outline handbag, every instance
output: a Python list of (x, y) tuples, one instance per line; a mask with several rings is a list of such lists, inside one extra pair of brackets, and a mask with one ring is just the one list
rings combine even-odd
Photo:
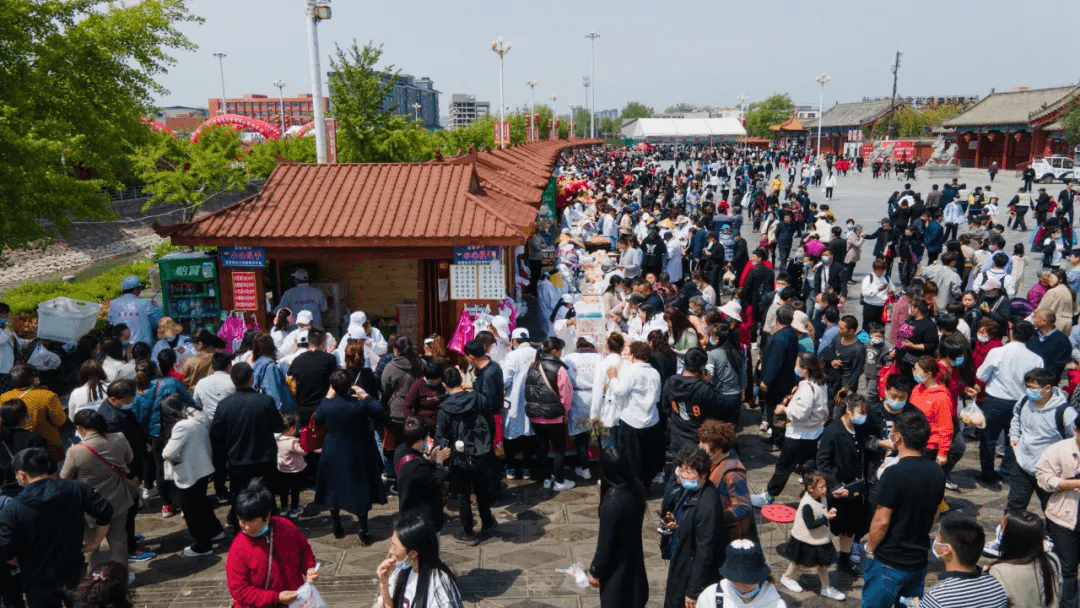
[(313, 415), (308, 424), (301, 430), (299, 438), (300, 447), (307, 453), (315, 452), (322, 449), (326, 434), (326, 426), (317, 424), (316, 423)]

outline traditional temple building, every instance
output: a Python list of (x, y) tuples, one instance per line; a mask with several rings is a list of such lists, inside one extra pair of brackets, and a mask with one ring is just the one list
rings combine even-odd
[[(824, 111), (820, 121), (821, 125), (821, 154), (835, 153), (842, 154), (861, 144), (864, 134), (868, 134), (879, 121), (888, 119), (892, 100), (883, 100), (837, 104)], [(818, 120), (808, 120), (803, 123), (808, 131), (809, 142), (816, 147)], [(897, 100), (896, 110), (904, 106), (904, 102)]]

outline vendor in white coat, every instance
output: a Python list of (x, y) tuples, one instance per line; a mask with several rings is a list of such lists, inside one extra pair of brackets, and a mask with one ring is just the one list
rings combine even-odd
[(284, 293), (277, 308), (288, 308), (294, 311), (307, 310), (312, 312), (314, 324), (319, 327), (323, 327), (321, 313), (327, 311), (328, 307), (324, 294), (321, 290), (310, 285), (308, 272), (303, 269), (298, 269), (292, 275), (298, 284)]
[(568, 294), (568, 289), (559, 271), (552, 271), (546, 280), (540, 282), (538, 286), (538, 314), (540, 318), (541, 327), (546, 336), (554, 336), (554, 329), (552, 316), (563, 295)]
[(682, 281), (683, 275), (683, 259), (685, 242), (681, 240), (671, 231), (664, 232), (665, 245), (667, 253), (665, 255), (666, 261), (665, 266), (665, 270), (668, 274), (671, 283), (678, 283)]
[[(279, 357), (283, 357), (304, 352), (306, 348), (308, 331), (315, 325), (313, 312), (305, 309), (298, 312), (296, 316), (296, 328), (287, 334), (282, 340), (278, 350)], [(334, 352), (338, 341), (327, 331), (324, 347), (327, 352)]]
[(507, 356), (511, 350), (511, 333), (509, 319), (501, 315), (495, 315), (491, 320), (487, 328), (495, 337), (495, 343), (488, 352), (488, 356), (495, 362), (502, 366)]
[(535, 360), (537, 351), (529, 342), (530, 334), (526, 328), (518, 327), (512, 331), (513, 350), (506, 356), (503, 366), (504, 390), (507, 399), (503, 411), (505, 460), (506, 464), (506, 475), (510, 478), (516, 477), (517, 473), (513, 458), (520, 449), (523, 453), (523, 476), (529, 478), (526, 474), (530, 468), (535, 449), (522, 442), (515, 442), (519, 438), (534, 435), (528, 416), (525, 411), (525, 382), (528, 370)]
[[(611, 380), (608, 370), (615, 369), (617, 373), (627, 363), (622, 355), (625, 344), (625, 340), (622, 334), (613, 332), (608, 336), (606, 344), (609, 354), (595, 365), (595, 372), (591, 389), (590, 419), (599, 419), (605, 429), (614, 429), (618, 424), (621, 403), (615, 399), (613, 391), (609, 391)], [(612, 432), (604, 436), (601, 443), (602, 447), (614, 446), (614, 433)]]
[(345, 368), (345, 348), (350, 342), (363, 341), (366, 365), (373, 369), (378, 360), (387, 350), (387, 343), (380, 330), (370, 324), (365, 313), (361, 311), (357, 311), (350, 314), (348, 329), (334, 352), (340, 367)]
[[(588, 454), (590, 439), (590, 429), (588, 424), (590, 417), (594, 382), (597, 368), (604, 358), (595, 348), (594, 339), (590, 336), (580, 336), (573, 345), (575, 350), (569, 354), (565, 354), (560, 358), (566, 366), (568, 375), (573, 385), (573, 394), (572, 405), (569, 413), (568, 434), (574, 438), (579, 465), (575, 470), (575, 474), (581, 479), (588, 480), (592, 477), (589, 465)], [(567, 341), (567, 349), (572, 345)]]

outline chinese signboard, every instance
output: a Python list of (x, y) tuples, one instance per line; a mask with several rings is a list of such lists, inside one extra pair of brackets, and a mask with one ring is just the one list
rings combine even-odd
[(257, 311), (259, 300), (256, 290), (256, 277), (254, 272), (234, 272), (232, 275), (233, 297), (233, 309), (240, 311)]
[(497, 146), (508, 146), (511, 142), (511, 134), (509, 121), (495, 121), (494, 126), (494, 144)]
[(207, 262), (193, 261), (186, 263), (183, 259), (178, 262), (170, 260), (166, 263), (159, 263), (160, 274), (161, 280), (166, 281), (176, 280), (201, 281), (209, 280), (215, 278), (215, 267), (213, 262)]
[(495, 263), (499, 260), (499, 247), (468, 246), (466, 247), (454, 247), (454, 264), (459, 265), (479, 265)]
[(505, 280), (505, 267), (499, 262), (479, 265), (450, 265), (450, 299), (456, 300), (485, 299), (501, 300), (506, 297)]
[(265, 267), (265, 249), (262, 247), (253, 247), (241, 246), (239, 247), (221, 247), (220, 251), (222, 267), (227, 268), (240, 268), (261, 269)]

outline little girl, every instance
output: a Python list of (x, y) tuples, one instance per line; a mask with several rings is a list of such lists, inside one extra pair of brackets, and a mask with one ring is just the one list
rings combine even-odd
[(1014, 247), (1014, 252), (1012, 256), (1012, 271), (1011, 275), (1015, 283), (1015, 293), (1022, 294), (1024, 287), (1024, 275), (1026, 263), (1024, 247), (1023, 243), (1016, 243)]
[(794, 578), (798, 567), (817, 568), (821, 585), (820, 594), (824, 597), (839, 601), (844, 600), (847, 596), (830, 585), (828, 575), (828, 567), (836, 563), (836, 553), (828, 523), (837, 516), (835, 507), (827, 510), (823, 500), (827, 492), (826, 478), (820, 471), (810, 471), (803, 476), (805, 491), (801, 499), (791, 531), (791, 536), (787, 542), (777, 547), (777, 553), (791, 562), (780, 580), (781, 584), (791, 591), (798, 593), (804, 590)]
[[(298, 423), (298, 417), (294, 414), (283, 414), (285, 428), (282, 433), (275, 435), (278, 450), (277, 467), (277, 488), (281, 501), (280, 517), (297, 518), (303, 513), (303, 509), (299, 504), (299, 496), (304, 480), (304, 471), (307, 465), (305, 458), (305, 453), (296, 435)], [(289, 509), (289, 500), (291, 496), (292, 509)]]

